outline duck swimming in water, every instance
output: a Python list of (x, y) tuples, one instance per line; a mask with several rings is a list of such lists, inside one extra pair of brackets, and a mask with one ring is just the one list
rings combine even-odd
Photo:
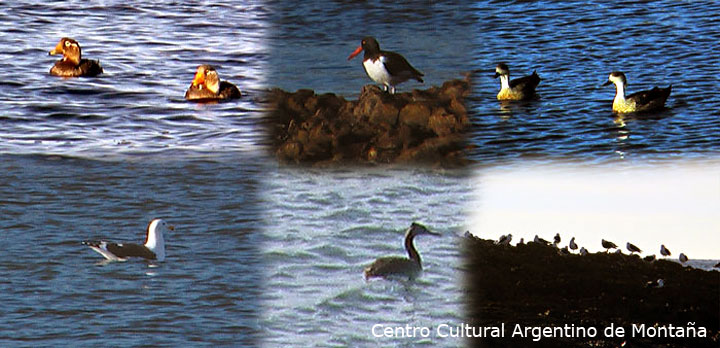
[(62, 38), (53, 50), (49, 51), (49, 55), (63, 54), (63, 56), (50, 70), (50, 75), (65, 77), (94, 77), (104, 72), (98, 60), (94, 60), (82, 59), (80, 46), (77, 41), (70, 38)]
[(625, 90), (627, 86), (627, 80), (624, 72), (613, 72), (608, 76), (608, 81), (602, 85), (605, 86), (614, 83), (616, 87), (616, 95), (613, 101), (612, 110), (617, 113), (649, 112), (663, 109), (665, 103), (671, 92), (672, 85), (663, 89), (656, 87), (650, 90), (642, 91), (634, 93), (625, 97)]
[(535, 90), (539, 83), (540, 79), (535, 70), (532, 75), (510, 80), (510, 72), (508, 66), (503, 63), (499, 63), (496, 67), (494, 78), (500, 78), (501, 84), (501, 88), (497, 96), (497, 100), (528, 100), (535, 96)]
[(423, 225), (413, 222), (406, 232), (404, 244), (410, 258), (393, 256), (389, 257), (382, 257), (377, 259), (369, 266), (364, 270), (365, 278), (368, 279), (372, 277), (390, 277), (394, 276), (407, 277), (411, 279), (416, 277), (422, 270), (421, 258), (413, 244), (413, 240), (415, 236), (426, 234), (430, 235), (439, 236), (440, 234), (430, 231)]
[(225, 81), (221, 81), (215, 68), (210, 65), (200, 65), (197, 70), (193, 80), (185, 95), (186, 100), (200, 101), (227, 100), (242, 97), (239, 89), (232, 83)]

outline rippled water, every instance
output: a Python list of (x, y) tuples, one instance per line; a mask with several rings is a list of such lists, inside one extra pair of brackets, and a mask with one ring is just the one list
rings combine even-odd
[[(0, 17), (0, 45), (5, 48), (0, 52), (0, 70), (5, 71), (0, 87), (0, 152), (78, 155), (86, 157), (122, 156), (152, 152), (183, 154), (252, 150), (262, 143), (262, 106), (256, 101), (265, 82), (267, 52), (263, 41), (268, 31), (267, 8), (258, 3), (225, 1), (200, 4), (188, 4), (166, 1), (131, 4), (120, 1), (108, 1), (97, 4), (78, 2), (29, 2), (8, 4)], [(236, 84), (246, 94), (239, 102), (201, 105), (184, 101), (184, 93), (192, 79), (197, 66), (205, 63), (215, 65), (221, 77)], [(48, 75), (49, 70), (58, 58), (47, 54), (64, 35), (80, 41), (84, 58), (99, 59), (105, 71), (100, 77), (63, 79)]]
[[(0, 237), (3, 246), (0, 258), (0, 318), (0, 346), (122, 346), (255, 345), (259, 336), (258, 320), (259, 306), (261, 219), (256, 181), (259, 165), (249, 166), (247, 158), (244, 165), (210, 161), (149, 161), (117, 163), (45, 156), (17, 156), (1, 155), (0, 160)], [(154, 217), (163, 218), (176, 229), (167, 236), (167, 259), (156, 267), (135, 260), (98, 265), (103, 257), (79, 243), (83, 240), (104, 238), (118, 241), (143, 242), (146, 224)]]
[[(442, 173), (425, 171), (372, 169), (366, 171), (346, 170), (289, 170), (281, 167), (279, 172), (271, 174), (262, 189), (271, 206), (265, 213), (268, 223), (262, 263), (266, 268), (265, 289), (261, 297), (263, 308), (262, 327), (266, 334), (264, 344), (270, 346), (435, 346), (456, 347), (461, 344), (459, 339), (373, 337), (372, 325), (434, 327), (444, 323), (453, 326), (463, 321), (460, 271), (459, 244), (464, 231), (463, 207), (470, 197), (469, 183), (461, 173)], [(414, 281), (382, 280), (364, 281), (363, 269), (379, 256), (406, 255), (403, 246), (404, 231), (414, 220), (443, 235), (442, 237), (420, 236), (414, 241), (423, 260), (424, 273)]]
[[(596, 162), (627, 160), (634, 162), (669, 158), (682, 159), (716, 156), (720, 150), (720, 116), (720, 96), (715, 92), (720, 85), (717, 78), (720, 31), (715, 20), (720, 13), (720, 5), (715, 2), (694, 2), (668, 1), (634, 2), (581, 1), (567, 2), (540, 1), (536, 2), (517, 2), (477, 1), (473, 10), (480, 19), (474, 27), (476, 44), (473, 54), (474, 64), (479, 71), (475, 75), (475, 94), (468, 104), (473, 113), (472, 157), (488, 162), (541, 157), (545, 159), (573, 158)], [(614, 117), (610, 110), (615, 86), (602, 86), (611, 71), (624, 71), (628, 79), (628, 93), (671, 84), (673, 89), (667, 103), (669, 109), (651, 117)], [(511, 77), (525, 76), (536, 69), (542, 80), (538, 88), (539, 100), (505, 106), (495, 99), (500, 82), (493, 79), (494, 67), (500, 60), (510, 65)]]
[(380, 1), (351, 2), (343, 1), (316, 1), (299, 6), (295, 3), (284, 1), (269, 1), (270, 5), (274, 10), (270, 17), (273, 29), (268, 41), (271, 68), (268, 74), (269, 85), (293, 91), (302, 88), (309, 88), (321, 92), (331, 92), (350, 97), (357, 97), (363, 85), (374, 83), (367, 77), (362, 66), (362, 54), (349, 62), (347, 58), (360, 44), (361, 39), (366, 36), (374, 36), (379, 42), (381, 49), (400, 53), (416, 68), (425, 74), (425, 83), (407, 82), (398, 86), (398, 91), (408, 91), (414, 88), (426, 88), (432, 85), (439, 85), (448, 79), (459, 78), (472, 69), (471, 49), (474, 44), (472, 28), (476, 23), (469, 6), (461, 1), (402, 3), (391, 3)]

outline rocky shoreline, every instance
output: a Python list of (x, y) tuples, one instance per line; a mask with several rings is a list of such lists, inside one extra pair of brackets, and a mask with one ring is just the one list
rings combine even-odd
[[(720, 272), (700, 270), (666, 260), (646, 261), (635, 255), (593, 253), (583, 256), (575, 254), (564, 255), (555, 246), (532, 242), (515, 246), (499, 245), (492, 241), (466, 236), (463, 252), (466, 262), (464, 266), (468, 325), (474, 327), (495, 327), (505, 323), (505, 337), (468, 338), (471, 346), (482, 347), (720, 347)], [(535, 329), (524, 336), (511, 334), (517, 327)], [(540, 330), (546, 328), (565, 328), (549, 336), (543, 336)], [(596, 334), (590, 337), (593, 332), (581, 331), (593, 327)], [(663, 286), (657, 286), (657, 279), (663, 279)], [(624, 330), (622, 337), (617, 333), (618, 327)], [(706, 337), (701, 337), (704, 327)]]
[(317, 95), (313, 90), (301, 90), (291, 92), (275, 89), (269, 91), (268, 100), (270, 104), (271, 139), (275, 154), (281, 162), (289, 163), (319, 165), (339, 163), (363, 164), (382, 163), (423, 163), (432, 165), (453, 166), (462, 165), (466, 161), (464, 152), (466, 144), (465, 134), (470, 122), (463, 101), (470, 91), (469, 77), (463, 80), (451, 80), (438, 87), (404, 93), (390, 94), (373, 85), (364, 86), (358, 99), (349, 101), (332, 93)]

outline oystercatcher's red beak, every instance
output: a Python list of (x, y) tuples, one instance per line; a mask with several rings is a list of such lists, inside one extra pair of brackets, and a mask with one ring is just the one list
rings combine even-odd
[(355, 51), (351, 53), (347, 60), (350, 60), (356, 56), (363, 50), (362, 45), (355, 50)]

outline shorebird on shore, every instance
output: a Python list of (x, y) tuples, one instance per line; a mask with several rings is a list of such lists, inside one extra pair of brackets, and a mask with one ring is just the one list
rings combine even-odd
[(662, 256), (671, 256), (671, 254), (670, 250), (665, 247), (663, 243), (661, 246), (660, 252)]
[(422, 78), (424, 74), (415, 69), (403, 56), (397, 53), (388, 51), (382, 51), (376, 39), (372, 37), (366, 37), (362, 39), (360, 46), (347, 58), (350, 60), (364, 50), (364, 55), (362, 64), (367, 75), (374, 81), (382, 85), (384, 90), (394, 94), (396, 89), (395, 86), (410, 79), (414, 79), (421, 83), (424, 82)]
[(688, 261), (688, 258), (684, 253), (680, 253), (679, 257), (679, 261), (682, 263), (684, 263)]
[(578, 245), (575, 242), (575, 237), (572, 237), (568, 245), (571, 250), (576, 250), (578, 249)]
[(629, 242), (627, 242), (626, 245), (627, 250), (631, 252), (631, 254), (635, 253), (636, 252), (640, 253), (643, 251), (633, 244)]
[(588, 252), (586, 248), (582, 247), (581, 247), (579, 252), (580, 254), (580, 255), (584, 256), (588, 255), (589, 252)]
[(648, 281), (646, 284), (646, 288), (660, 288), (664, 287), (664, 280), (662, 279), (658, 279), (654, 281)]
[(509, 245), (512, 239), (512, 234), (507, 234), (509, 235), (503, 235), (501, 236), (496, 244), (501, 245)]
[(653, 254), (654, 255), (650, 255), (643, 258), (644, 261), (650, 262), (654, 262), (656, 260), (656, 256)]
[(560, 242), (561, 242), (561, 238), (559, 234), (560, 233), (556, 233), (555, 237), (554, 235), (554, 240), (553, 244), (557, 247)]
[(536, 235), (534, 239), (534, 243), (544, 244), (545, 245), (549, 245), (550, 243), (548, 241), (541, 238), (537, 235)]
[(606, 249), (606, 252), (609, 252), (609, 249), (614, 249), (618, 247), (612, 242), (602, 239), (601, 241), (602, 247)]

